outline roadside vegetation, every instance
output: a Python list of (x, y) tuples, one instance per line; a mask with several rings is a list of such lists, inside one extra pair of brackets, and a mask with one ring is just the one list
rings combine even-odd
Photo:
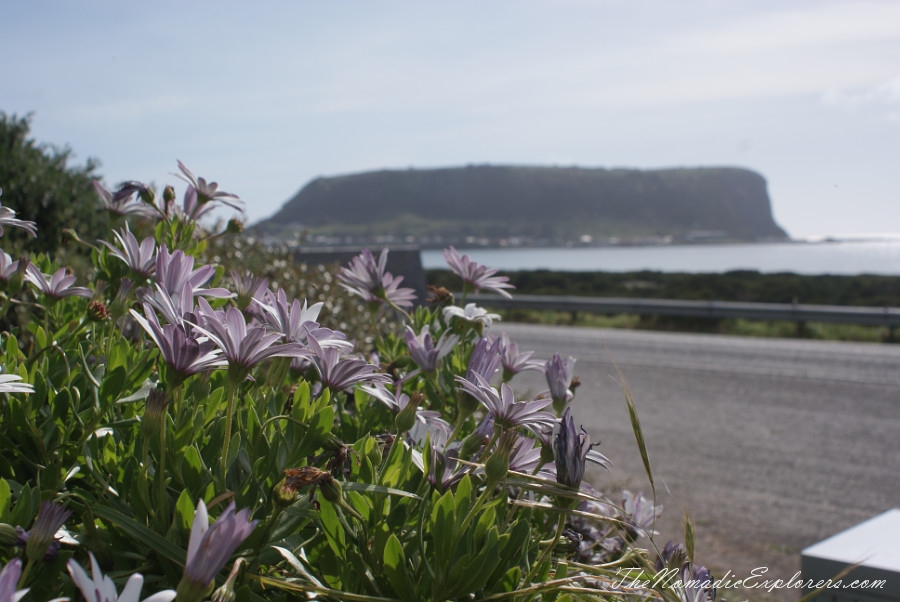
[[(780, 303), (882, 307), (900, 307), (900, 277), (874, 275), (844, 276), (829, 275), (808, 276), (789, 273), (765, 274), (753, 271), (734, 271), (721, 274), (668, 273), (649, 271), (619, 273), (597, 272), (560, 272), (538, 270), (505, 273), (517, 294), (559, 295)], [(710, 319), (628, 315), (604, 315), (581, 312), (574, 315), (568, 312), (543, 312), (535, 310), (498, 310), (504, 320), (547, 324), (729, 334), (747, 336), (782, 337), (875, 342), (892, 340), (887, 327), (812, 322), (803, 324), (787, 321), (758, 321), (738, 319), (718, 320)], [(452, 286), (447, 270), (428, 270), (428, 282), (440, 286)]]
[[(648, 480), (648, 491), (599, 492), (584, 479), (587, 463), (614, 470), (573, 413), (575, 357), (531, 360), (532, 353), (490, 330), (496, 315), (465, 300), (439, 296), (416, 308), (414, 291), (385, 270), (387, 254), (364, 251), (338, 272), (294, 263), (286, 253), (240, 238), (238, 219), (210, 229), (200, 220), (215, 207), (241, 210), (242, 201), (178, 163), (184, 195), (131, 180), (110, 190), (94, 180), (91, 210), (109, 222), (96, 230), (75, 221), (65, 223), (65, 253), (54, 240), (42, 241), (41, 225), (16, 215), (34, 199), (17, 185), (0, 209), (0, 234), (22, 234), (22, 251), (6, 236), (0, 239), (0, 560), (0, 600), (127, 600), (161, 602), (296, 600), (437, 602), (447, 600), (600, 601), (637, 597), (654, 600), (715, 599), (711, 574), (695, 558), (693, 524), (686, 518), (683, 543), (657, 541), (654, 479), (633, 401), (625, 383), (622, 390)], [(506, 292), (506, 279), (454, 252), (447, 255), (456, 290)], [(541, 371), (548, 389), (533, 396), (514, 390), (512, 377), (526, 370)]]

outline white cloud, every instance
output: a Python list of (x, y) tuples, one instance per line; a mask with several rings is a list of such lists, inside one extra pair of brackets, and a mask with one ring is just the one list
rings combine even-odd
[(801, 8), (787, 8), (741, 17), (710, 30), (688, 30), (672, 35), (675, 45), (684, 48), (692, 48), (699, 51), (714, 49), (717, 53), (752, 53), (806, 47), (824, 48), (831, 45), (860, 42), (868, 44), (877, 40), (897, 40), (900, 33), (897, 25), (900, 21), (900, 2), (878, 2), (854, 1), (850, 2), (816, 2)]
[(851, 89), (830, 89), (823, 94), (822, 100), (825, 105), (853, 112), (862, 111), (874, 112), (883, 114), (885, 119), (894, 123), (900, 123), (900, 76), (866, 87)]

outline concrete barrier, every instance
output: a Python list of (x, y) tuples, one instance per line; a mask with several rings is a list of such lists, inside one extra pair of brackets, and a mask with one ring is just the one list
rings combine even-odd
[[(900, 509), (895, 508), (811, 546), (801, 551), (801, 574), (804, 582), (827, 585), (823, 591), (811, 599), (812, 602), (877, 602), (900, 601)], [(806, 588), (807, 593), (815, 591), (815, 587)]]

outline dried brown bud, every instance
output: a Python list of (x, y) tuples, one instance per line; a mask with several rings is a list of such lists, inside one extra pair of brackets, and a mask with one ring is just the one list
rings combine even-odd
[(105, 320), (109, 317), (109, 311), (105, 305), (99, 301), (93, 300), (88, 303), (87, 310), (87, 315), (90, 320), (97, 322)]
[(240, 220), (235, 218), (231, 218), (227, 223), (226, 232), (230, 234), (234, 234), (241, 233), (244, 228), (244, 223)]
[(447, 288), (443, 287), (437, 287), (432, 285), (428, 285), (429, 296), (426, 298), (426, 302), (437, 305), (443, 305), (453, 302), (453, 296)]

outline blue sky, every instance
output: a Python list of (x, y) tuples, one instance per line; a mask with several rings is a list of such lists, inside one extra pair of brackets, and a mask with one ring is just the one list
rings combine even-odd
[(755, 169), (767, 178), (776, 220), (794, 236), (900, 232), (900, 1), (637, 0), (616, 2), (597, 0), (406, 2), (196, 2), (124, 3), (104, 0), (61, 2), (5, 2), (0, 20), (0, 110), (18, 115), (34, 112), (32, 133), (39, 141), (71, 146), (79, 160), (96, 156), (109, 186), (126, 179), (175, 184), (176, 159), (246, 200), (248, 222), (269, 216), (314, 177), (385, 168), (453, 166), (473, 163), (651, 168), (681, 166), (737, 165)]

